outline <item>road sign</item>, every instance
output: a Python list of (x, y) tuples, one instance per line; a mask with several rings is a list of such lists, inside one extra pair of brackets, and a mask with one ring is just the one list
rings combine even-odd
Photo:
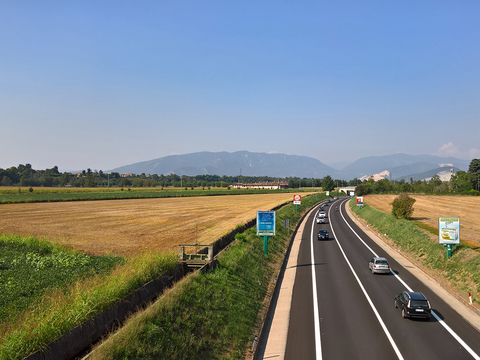
[(358, 197), (356, 199), (356, 203), (358, 206), (362, 206), (363, 204), (363, 196)]
[(439, 218), (439, 244), (460, 244), (460, 230), (459, 219), (458, 217), (450, 218), (444, 217)]
[(275, 211), (257, 211), (257, 235), (260, 236), (275, 236)]
[(296, 205), (300, 205), (301, 203), (301, 195), (294, 195), (293, 199), (293, 203)]

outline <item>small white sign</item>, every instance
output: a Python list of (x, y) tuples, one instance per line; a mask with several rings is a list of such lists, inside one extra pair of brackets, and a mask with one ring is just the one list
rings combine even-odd
[(459, 218), (455, 217), (449, 218), (445, 217), (439, 219), (439, 244), (460, 244), (460, 231)]

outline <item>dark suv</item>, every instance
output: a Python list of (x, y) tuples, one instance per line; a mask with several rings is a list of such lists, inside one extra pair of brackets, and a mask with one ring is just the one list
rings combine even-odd
[(429, 319), (431, 315), (431, 307), (429, 302), (423, 293), (415, 292), (409, 292), (405, 291), (395, 296), (395, 307), (400, 309), (403, 318), (409, 317), (413, 317), (424, 318)]
[(329, 238), (328, 231), (323, 229), (319, 230), (318, 236), (318, 240), (328, 240)]

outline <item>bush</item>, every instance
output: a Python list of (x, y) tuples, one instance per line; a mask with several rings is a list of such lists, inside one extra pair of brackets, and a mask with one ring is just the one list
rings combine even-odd
[(416, 200), (412, 198), (410, 198), (407, 194), (403, 193), (401, 195), (394, 199), (395, 200), (391, 203), (392, 207), (392, 215), (393, 215), (397, 218), (399, 218), (410, 219), (410, 218), (414, 211), (413, 206)]

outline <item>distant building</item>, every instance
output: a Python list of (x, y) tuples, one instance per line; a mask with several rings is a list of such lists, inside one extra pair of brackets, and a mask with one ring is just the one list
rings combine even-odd
[(132, 177), (136, 175), (132, 173), (131, 173), (123, 173), (119, 175), (122, 177)]
[(239, 183), (232, 185), (233, 188), (242, 189), (284, 189), (288, 188), (288, 182), (261, 182), (259, 183), (249, 183), (247, 184), (243, 183)]

